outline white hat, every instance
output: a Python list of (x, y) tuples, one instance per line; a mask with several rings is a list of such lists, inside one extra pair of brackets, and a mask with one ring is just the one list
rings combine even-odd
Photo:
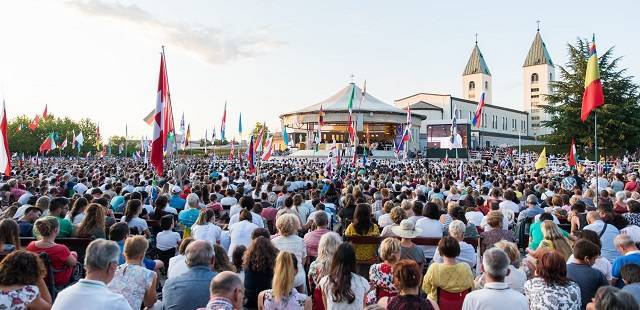
[(419, 236), (423, 229), (419, 228), (415, 228), (414, 222), (408, 219), (406, 219), (401, 221), (400, 225), (391, 227), (392, 232), (399, 237), (404, 238), (414, 238), (418, 236)]
[(173, 192), (171, 193), (177, 194), (181, 192), (182, 191), (180, 187), (178, 186), (173, 186), (171, 191)]

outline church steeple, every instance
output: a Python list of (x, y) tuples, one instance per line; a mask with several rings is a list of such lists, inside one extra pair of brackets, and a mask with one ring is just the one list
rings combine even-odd
[(539, 27), (533, 42), (528, 53), (523, 66), (524, 67), (546, 64), (547, 65), (554, 66), (549, 53), (546, 48), (545, 44), (541, 37)]
[(491, 74), (482, 54), (480, 50), (476, 40), (476, 43), (462, 75), (464, 76), (469, 75), (481, 73), (490, 76)]

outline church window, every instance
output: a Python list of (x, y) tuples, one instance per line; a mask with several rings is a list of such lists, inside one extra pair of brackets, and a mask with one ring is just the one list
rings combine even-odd
[(538, 92), (539, 90), (539, 88), (531, 88), (531, 92)]
[(475, 83), (476, 82), (473, 81), (469, 82), (469, 90), (475, 90)]
[(539, 78), (538, 74), (537, 73), (533, 73), (531, 76), (531, 83), (534, 84), (538, 82)]
[(488, 85), (489, 85), (487, 80), (486, 82), (485, 80), (484, 86), (485, 90), (488, 90)]

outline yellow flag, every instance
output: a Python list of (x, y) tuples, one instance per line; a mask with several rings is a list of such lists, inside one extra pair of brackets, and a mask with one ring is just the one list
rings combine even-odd
[(539, 157), (534, 166), (536, 170), (539, 169), (544, 169), (547, 165), (546, 148), (545, 146), (539, 156)]

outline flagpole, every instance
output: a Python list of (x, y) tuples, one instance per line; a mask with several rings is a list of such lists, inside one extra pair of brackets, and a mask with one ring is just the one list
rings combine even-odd
[(597, 128), (597, 109), (594, 109), (594, 145), (595, 161), (596, 183), (596, 191), (595, 196), (596, 200), (595, 205), (597, 208), (599, 201), (599, 166), (598, 149)]

